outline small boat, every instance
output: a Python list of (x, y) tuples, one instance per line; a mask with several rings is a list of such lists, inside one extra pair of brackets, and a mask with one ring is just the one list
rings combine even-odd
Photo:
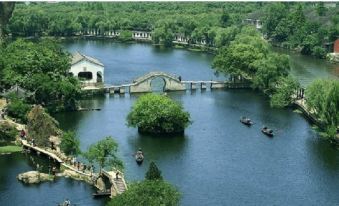
[(263, 127), (261, 131), (266, 135), (270, 137), (273, 137), (274, 136), (273, 131), (274, 130), (267, 128), (266, 126), (264, 127)]
[(144, 159), (144, 157), (143, 152), (141, 148), (139, 148), (137, 152), (135, 154), (135, 159), (138, 165), (139, 164), (140, 166), (140, 163), (141, 165)]
[(245, 117), (241, 117), (240, 120), (240, 122), (248, 126), (251, 126), (253, 123), (249, 118)]
[(142, 164), (143, 160), (144, 160), (144, 156), (142, 152), (138, 151), (135, 155), (135, 159), (137, 163), (138, 164)]

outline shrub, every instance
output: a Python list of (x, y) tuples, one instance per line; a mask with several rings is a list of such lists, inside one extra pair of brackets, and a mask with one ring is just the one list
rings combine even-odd
[(32, 107), (28, 104), (27, 104), (22, 100), (17, 98), (13, 98), (7, 106), (7, 111), (9, 116), (15, 118), (19, 120), (20, 122), (25, 123), (27, 122), (27, 114), (31, 108)]
[(145, 179), (148, 180), (162, 180), (163, 178), (161, 174), (161, 172), (153, 161), (150, 164), (148, 171), (146, 172)]
[(168, 97), (163, 95), (153, 94), (147, 94), (140, 97), (133, 106), (131, 111), (127, 117), (128, 126), (137, 127), (140, 132), (153, 133), (153, 134), (166, 133), (182, 133), (187, 126), (191, 123), (189, 113), (184, 111), (182, 106)]
[(108, 206), (138, 206), (142, 205), (146, 206), (161, 206), (159, 205), (174, 206), (179, 205), (180, 195), (177, 189), (170, 184), (162, 180), (156, 181), (146, 180), (138, 183), (134, 183), (130, 185), (128, 190), (121, 194), (113, 198), (108, 204)]
[(15, 140), (16, 134), (17, 136), (18, 132), (15, 127), (7, 122), (3, 122), (1, 123), (0, 124), (0, 140), (5, 141), (11, 141)]

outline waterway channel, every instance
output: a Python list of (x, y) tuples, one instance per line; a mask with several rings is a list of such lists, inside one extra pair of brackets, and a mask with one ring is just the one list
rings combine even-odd
[[(326, 141), (320, 139), (312, 127), (301, 114), (295, 112), (291, 109), (271, 109), (267, 98), (261, 94), (248, 90), (215, 90), (213, 91), (178, 92), (168, 93), (172, 98), (183, 104), (184, 108), (190, 112), (193, 122), (184, 135), (171, 138), (165, 137), (154, 137), (138, 134), (137, 129), (126, 127), (126, 116), (138, 95), (110, 95), (95, 97), (81, 102), (84, 107), (101, 108), (101, 111), (62, 113), (54, 115), (64, 130), (74, 130), (81, 141), (81, 148), (85, 149), (91, 144), (109, 135), (113, 136), (119, 144), (119, 154), (125, 164), (125, 174), (128, 181), (142, 180), (150, 161), (155, 161), (163, 173), (164, 178), (176, 186), (183, 194), (181, 205), (339, 205), (339, 197), (336, 192), (339, 184), (339, 152)], [(180, 75), (187, 80), (223, 80), (222, 76), (216, 77), (210, 67), (213, 55), (179, 49), (160, 49), (148, 44), (124, 44), (111, 42), (79, 40), (64, 43), (65, 48), (71, 52), (78, 51), (97, 58), (105, 64), (105, 78), (107, 83), (126, 83), (150, 71), (159, 70)], [(44, 183), (38, 186), (25, 186), (14, 178), (18, 173), (34, 168), (29, 158), (21, 154), (0, 157), (0, 205), (26, 205), (29, 201), (37, 205), (56, 205), (57, 201), (67, 197), (80, 205), (104, 205), (105, 200), (96, 200), (91, 197), (93, 189), (86, 184), (62, 178), (53, 183)], [(309, 58), (291, 54), (292, 66), (298, 64), (302, 66), (292, 68), (292, 73), (306, 85), (313, 79), (319, 77), (337, 78), (339, 72), (335, 65), (329, 65), (321, 59), (312, 64)], [(139, 147), (143, 148), (146, 158), (142, 166), (137, 166), (132, 155)], [(276, 136), (272, 139), (266, 137), (259, 130), (265, 124), (276, 131)], [(239, 119), (242, 115), (251, 117), (256, 124), (249, 128), (239, 123)], [(307, 72), (306, 78), (303, 74), (303, 70)]]

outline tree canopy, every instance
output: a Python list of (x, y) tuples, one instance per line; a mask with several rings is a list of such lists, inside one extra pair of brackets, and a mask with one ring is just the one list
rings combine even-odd
[(155, 133), (155, 134), (162, 133), (179, 133), (183, 132), (186, 127), (191, 123), (189, 113), (184, 111), (182, 106), (178, 103), (169, 98), (168, 96), (156, 94), (146, 94), (138, 98), (127, 117), (128, 126), (137, 127), (140, 132)]
[(34, 97), (28, 100), (32, 103), (42, 104), (48, 107), (52, 105), (59, 105), (60, 109), (73, 110), (76, 108), (76, 100), (79, 95), (80, 87), (77, 79), (68, 75), (68, 71), (70, 67), (70, 55), (61, 48), (55, 41), (45, 40), (35, 43), (23, 40), (17, 40), (4, 47), (0, 52), (1, 53), (0, 60), (0, 81), (3, 87), (8, 88), (16, 84), (29, 91), (34, 93)]
[(81, 152), (80, 147), (80, 141), (76, 136), (75, 132), (71, 131), (66, 131), (68, 132), (64, 132), (61, 138), (61, 142), (60, 147), (63, 152), (67, 155), (76, 155), (80, 153)]
[(339, 122), (339, 82), (336, 80), (317, 80), (307, 87), (306, 92), (307, 106), (315, 111), (315, 115), (322, 121), (325, 127), (328, 137), (333, 138), (336, 134)]
[(100, 167), (100, 172), (102, 168), (109, 167), (113, 167), (118, 169), (122, 169), (123, 165), (122, 161), (118, 158), (117, 153), (118, 149), (118, 145), (117, 143), (112, 137), (108, 136), (94, 144), (90, 145), (87, 151), (83, 154), (87, 160), (91, 163), (95, 163), (99, 165)]
[(176, 188), (170, 184), (164, 181), (156, 181), (146, 180), (144, 181), (130, 184), (128, 190), (110, 200), (107, 206), (123, 206), (127, 205), (132, 206), (157, 206), (162, 205), (171, 206), (175, 206), (179, 205), (180, 195)]
[(162, 180), (163, 178), (161, 174), (161, 172), (155, 163), (152, 161), (149, 166), (149, 168), (147, 172), (146, 171), (145, 179), (148, 180)]

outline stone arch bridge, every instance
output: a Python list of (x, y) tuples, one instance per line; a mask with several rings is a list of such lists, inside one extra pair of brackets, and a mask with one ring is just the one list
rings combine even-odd
[(182, 81), (180, 76), (173, 75), (163, 72), (157, 71), (155, 72), (151, 72), (144, 75), (134, 80), (131, 84), (116, 85), (112, 85), (105, 87), (106, 91), (110, 93), (134, 93), (155, 92), (159, 92), (178, 91), (200, 89), (225, 88), (228, 85), (224, 82), (220, 81)]

